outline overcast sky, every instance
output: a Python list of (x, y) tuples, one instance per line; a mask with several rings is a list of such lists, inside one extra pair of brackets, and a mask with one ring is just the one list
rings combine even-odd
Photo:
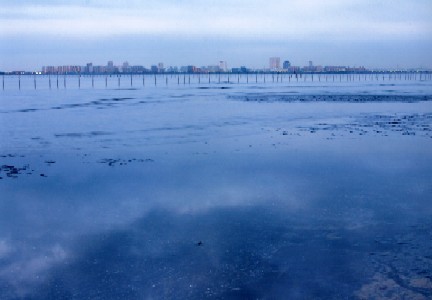
[(167, 65), (182, 65), (193, 64), (198, 66), (215, 64), (220, 60), (227, 60), (230, 67), (245, 65), (256, 67), (267, 66), (269, 56), (278, 56), (300, 66), (306, 65), (308, 60), (313, 60), (315, 64), (378, 67), (432, 67), (432, 0), (188, 0), (121, 0), (102, 1), (98, 0), (56, 1), (0, 0), (0, 70), (39, 69), (43, 65), (84, 64), (88, 62), (105, 65), (107, 60), (113, 60), (117, 65), (126, 60), (131, 64), (149, 65), (163, 62)]

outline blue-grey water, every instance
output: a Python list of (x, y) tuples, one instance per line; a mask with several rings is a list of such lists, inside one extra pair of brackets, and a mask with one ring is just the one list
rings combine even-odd
[(360, 76), (351, 78), (328, 75), (312, 78), (272, 78), (236, 76), (209, 77), (169, 76), (157, 76), (155, 85), (153, 76), (116, 77), (59, 77), (58, 88), (56, 76), (5, 76), (0, 100), (0, 299), (412, 299), (432, 299), (432, 81), (421, 78)]

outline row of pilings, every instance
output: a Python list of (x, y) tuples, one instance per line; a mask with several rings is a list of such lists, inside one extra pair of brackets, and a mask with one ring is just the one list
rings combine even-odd
[(432, 72), (391, 72), (389, 73), (381, 73), (345, 74), (337, 73), (333, 74), (305, 73), (294, 74), (280, 73), (241, 73), (183, 74), (147, 74), (85, 75), (2, 75), (2, 89), (43, 89), (92, 88), (135, 88), (149, 86), (188, 85), (233, 84), (246, 84), (253, 83), (257, 84), (276, 83), (307, 82), (344, 82), (399, 81), (432, 81)]

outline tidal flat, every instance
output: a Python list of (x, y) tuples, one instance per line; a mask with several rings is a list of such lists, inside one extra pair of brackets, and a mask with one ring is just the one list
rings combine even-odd
[(333, 82), (330, 75), (319, 80), (271, 82), (234, 81), (210, 82), (193, 77), (190, 85), (169, 77), (157, 85), (143, 84), (140, 78), (122, 81), (120, 88), (115, 77), (105, 86), (106, 78), (83, 78), (79, 89), (72, 75), (66, 87), (48, 89), (47, 77), (38, 79), (38, 89), (33, 89), (33, 78), (23, 79), (21, 91), (12, 85), (17, 78), (7, 77), (5, 90), (0, 91), (0, 299), (431, 299), (432, 290), (432, 85), (430, 80), (402, 80), (396, 79)]

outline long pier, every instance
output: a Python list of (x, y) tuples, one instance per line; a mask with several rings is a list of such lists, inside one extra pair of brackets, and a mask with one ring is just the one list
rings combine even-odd
[(2, 90), (48, 90), (71, 89), (140, 89), (152, 86), (157, 87), (182, 86), (191, 85), (204, 87), (211, 85), (246, 85), (257, 84), (262, 85), (277, 84), (284, 84), (284, 85), (321, 82), (329, 85), (334, 83), (335, 85), (348, 82), (390, 82), (413, 81), (432, 81), (432, 72), (372, 72), (368, 73), (266, 73), (220, 73), (198, 74), (194, 73), (156, 74), (140, 74), (88, 75), (63, 75), (59, 74), (49, 75), (1, 75), (2, 85)]

